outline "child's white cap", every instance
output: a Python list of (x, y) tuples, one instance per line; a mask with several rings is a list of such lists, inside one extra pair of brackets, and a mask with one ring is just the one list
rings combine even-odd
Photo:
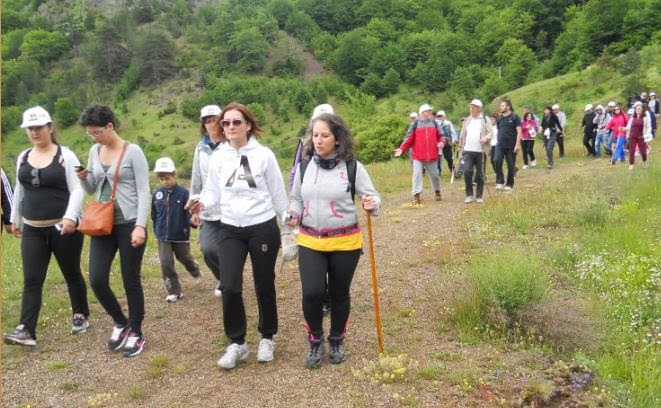
[(154, 168), (154, 172), (157, 173), (172, 173), (176, 171), (176, 169), (174, 163), (171, 158), (167, 157), (162, 157), (157, 160)]

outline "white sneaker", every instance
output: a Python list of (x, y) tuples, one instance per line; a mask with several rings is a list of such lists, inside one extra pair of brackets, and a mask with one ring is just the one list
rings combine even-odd
[(184, 296), (182, 295), (184, 294), (178, 294), (180, 295), (175, 294), (171, 294), (171, 295), (166, 296), (165, 300), (167, 301), (165, 302), (171, 303), (175, 302)]
[(529, 166), (527, 165), (523, 165), (522, 169), (528, 169)]
[(643, 161), (642, 163), (642, 167), (645, 168), (649, 167), (648, 166), (648, 162), (647, 161)]
[(531, 162), (531, 166), (533, 167), (537, 165), (537, 164), (536, 160), (532, 160)]
[(629, 165), (628, 169), (631, 170), (635, 169), (634, 168), (634, 165)]
[(504, 184), (496, 184), (496, 190), (503, 190), (504, 186)]
[(503, 191), (510, 192), (514, 189), (513, 188), (509, 186), (504, 186), (503, 189)]
[(484, 199), (481, 197), (480, 197), (476, 199), (476, 202), (479, 203), (484, 203)]
[(467, 196), (464, 201), (466, 204), (467, 202), (467, 204), (472, 202), (473, 200), (473, 196)]
[(222, 295), (221, 285), (219, 281), (215, 289), (214, 290), (214, 296), (221, 299)]
[(271, 362), (274, 358), (274, 340), (262, 338), (260, 342), (258, 348), (257, 357), (257, 361), (261, 363), (266, 362)]
[(240, 345), (236, 343), (233, 343), (228, 346), (224, 355), (218, 360), (217, 365), (222, 368), (231, 369), (235, 367), (237, 363), (246, 360), (248, 356), (249, 352), (247, 343)]

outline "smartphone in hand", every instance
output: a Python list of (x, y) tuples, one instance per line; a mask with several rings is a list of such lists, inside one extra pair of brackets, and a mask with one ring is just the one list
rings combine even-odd
[(76, 172), (79, 172), (85, 169), (85, 167), (81, 165), (77, 165), (75, 166), (74, 167)]

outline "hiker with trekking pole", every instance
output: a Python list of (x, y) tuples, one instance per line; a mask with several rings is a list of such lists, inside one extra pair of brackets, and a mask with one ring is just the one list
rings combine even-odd
[(309, 352), (305, 360), (306, 368), (320, 368), (325, 353), (322, 305), (325, 292), (326, 276), (331, 300), (331, 321), (328, 339), (330, 345), (329, 360), (331, 364), (342, 363), (346, 358), (344, 343), (350, 311), (350, 286), (362, 251), (363, 241), (357, 210), (354, 200), (356, 194), (360, 197), (362, 209), (377, 215), (381, 201), (364, 166), (355, 160), (355, 145), (354, 138), (344, 120), (335, 114), (323, 113), (312, 120), (311, 135), (304, 140), (303, 156), (295, 175), (288, 213), (284, 223), (290, 229), (301, 227), (297, 242), (299, 246), (298, 260), (302, 289), (302, 306), (308, 332)]
[[(466, 192), (465, 204), (471, 203), (474, 199), (479, 203), (483, 203), (484, 175), (484, 164), (485, 154), (490, 150), (490, 141), (492, 137), (492, 127), (489, 118), (482, 114), (482, 103), (479, 99), (474, 99), (469, 103), (470, 114), (466, 119), (460, 133), (459, 142), (461, 153)], [(476, 198), (473, 194), (473, 169), (475, 169), (477, 182)]]

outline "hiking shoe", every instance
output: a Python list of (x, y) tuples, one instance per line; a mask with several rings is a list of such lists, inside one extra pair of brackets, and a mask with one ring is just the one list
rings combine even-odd
[(222, 296), (222, 286), (220, 282), (218, 282), (218, 284), (216, 288), (214, 290), (214, 296), (218, 298), (221, 298)]
[(530, 167), (527, 165), (523, 165), (522, 169), (527, 169)]
[(259, 343), (257, 355), (257, 361), (261, 363), (273, 361), (274, 357), (274, 341), (271, 339), (262, 338)]
[(467, 204), (472, 202), (473, 200), (473, 196), (467, 196), (464, 201)]
[(224, 355), (218, 360), (217, 365), (222, 368), (231, 369), (235, 367), (238, 362), (244, 361), (248, 358), (249, 351), (247, 343), (240, 345), (236, 343), (233, 343), (228, 346)]
[(421, 204), (421, 200), (420, 193), (416, 193), (418, 194), (414, 194), (413, 198), (411, 202), (414, 206), (417, 204)]
[(530, 164), (532, 167), (535, 167), (537, 164), (536, 160), (532, 160)]
[(167, 296), (166, 296), (165, 300), (167, 301), (165, 302), (171, 303), (175, 302), (183, 297), (183, 294), (171, 294)]
[(503, 189), (503, 191), (507, 192), (511, 192), (513, 189), (513, 187), (509, 186), (505, 186)]
[(85, 333), (88, 327), (89, 327), (89, 323), (88, 318), (84, 315), (80, 313), (75, 313), (73, 316), (73, 322), (71, 330), (71, 334)]
[(496, 190), (503, 190), (504, 186), (504, 184), (496, 184)]
[(309, 353), (305, 361), (306, 368), (313, 369), (320, 368), (322, 360), (324, 353), (324, 344), (323, 340), (314, 340), (310, 342), (310, 348)]
[(441, 192), (440, 190), (436, 190), (435, 193), (435, 200), (437, 201), (441, 201)]
[(484, 203), (484, 199), (482, 197), (478, 197), (476, 200), (477, 203)]
[(32, 336), (29, 331), (25, 328), (23, 324), (19, 324), (16, 328), (12, 333), (4, 336), (4, 343), (9, 345), (13, 345), (36, 346), (36, 340)]
[(123, 355), (126, 357), (132, 357), (140, 354), (143, 350), (145, 343), (146, 343), (143, 335), (134, 332), (130, 332), (127, 337), (129, 338), (123, 348)]
[(346, 354), (343, 347), (343, 340), (330, 340), (329, 338), (330, 346), (329, 360), (331, 364), (338, 364), (344, 362), (346, 359)]
[(648, 168), (648, 163), (647, 161), (643, 161), (642, 163), (642, 167), (644, 168)]
[(125, 326), (116, 326), (118, 325), (113, 326), (113, 330), (110, 338), (107, 343), (110, 350), (114, 351), (118, 350), (124, 346), (129, 334), (130, 327), (128, 324)]

